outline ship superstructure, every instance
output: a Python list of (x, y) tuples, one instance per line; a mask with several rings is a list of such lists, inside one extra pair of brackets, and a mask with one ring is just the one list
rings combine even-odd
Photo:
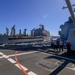
[(75, 28), (75, 26), (73, 22), (71, 17), (69, 17), (68, 20), (69, 21), (67, 21), (62, 25), (60, 27), (61, 31), (59, 31), (60, 38), (64, 41), (67, 41), (69, 36), (69, 33), (72, 28)]
[(65, 0), (67, 5), (66, 9), (67, 8), (68, 8), (71, 15), (71, 17), (69, 17), (68, 21), (64, 23), (65, 24), (60, 26), (61, 30), (60, 32), (59, 30), (59, 34), (61, 38), (64, 43), (67, 41), (69, 41), (71, 44), (71, 50), (74, 50), (75, 52), (75, 17), (74, 12), (72, 6), (75, 6), (75, 5), (71, 5), (70, 0)]

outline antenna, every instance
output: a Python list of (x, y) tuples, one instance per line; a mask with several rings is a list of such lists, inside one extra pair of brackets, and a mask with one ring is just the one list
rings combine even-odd
[[(62, 9), (64, 9), (69, 8), (67, 6), (65, 7), (64, 5)], [(75, 4), (72, 4), (74, 5), (70, 5), (73, 7), (75, 6)], [(74, 7), (74, 9), (75, 9), (75, 8)]]
[(72, 7), (73, 6), (75, 6), (75, 4), (71, 5), (70, 0), (65, 0), (65, 1), (67, 5), (67, 7), (63, 7), (62, 9), (68, 8), (72, 18), (74, 24), (75, 26), (75, 18), (74, 13)]

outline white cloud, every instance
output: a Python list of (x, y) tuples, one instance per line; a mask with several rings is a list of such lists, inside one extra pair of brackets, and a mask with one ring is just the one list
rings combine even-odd
[(47, 14), (42, 17), (45, 18), (49, 15)]

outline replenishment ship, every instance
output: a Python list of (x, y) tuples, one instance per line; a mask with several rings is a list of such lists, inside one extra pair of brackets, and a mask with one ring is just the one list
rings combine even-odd
[(9, 30), (6, 26), (6, 33), (5, 34), (1, 34), (0, 37), (0, 44), (11, 44), (15, 43), (13, 44), (21, 43), (32, 42), (45, 41), (50, 41), (51, 37), (50, 39), (50, 35), (49, 31), (45, 30), (44, 25), (38, 25), (41, 26), (37, 29), (33, 28), (35, 29), (32, 29), (30, 35), (29, 35), (26, 33), (27, 29), (24, 29), (24, 32), (22, 33), (20, 28), (18, 35), (17, 33), (16, 35), (16, 33), (15, 24), (11, 29), (11, 31), (9, 35)]

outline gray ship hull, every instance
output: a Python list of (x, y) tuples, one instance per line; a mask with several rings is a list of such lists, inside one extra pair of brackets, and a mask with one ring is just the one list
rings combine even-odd
[(1, 36), (0, 37), (0, 44), (11, 44), (16, 43), (14, 44), (21, 43), (32, 42), (45, 41), (49, 41), (50, 39), (50, 37), (39, 37), (35, 38), (37, 37), (33, 38), (12, 38), (8, 36), (4, 35), (3, 35)]

